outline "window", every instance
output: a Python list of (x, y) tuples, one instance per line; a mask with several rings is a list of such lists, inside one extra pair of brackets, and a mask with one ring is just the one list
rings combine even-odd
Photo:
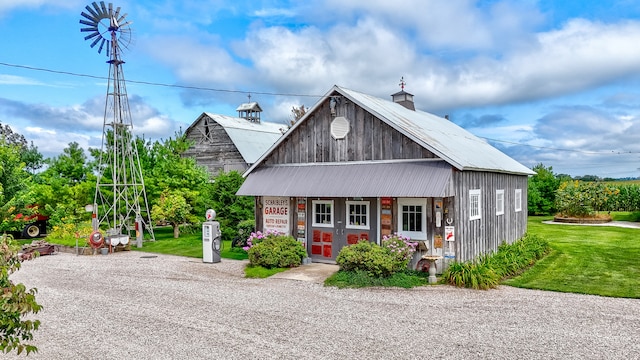
[(399, 219), (398, 226), (398, 232), (413, 239), (418, 240), (416, 239), (426, 240), (426, 199), (398, 199), (398, 215)]
[(515, 189), (515, 210), (516, 212), (520, 212), (522, 209), (522, 189)]
[(470, 220), (476, 220), (481, 218), (481, 190), (479, 189), (469, 190), (469, 198)]
[(502, 190), (496, 190), (496, 215), (503, 215), (504, 213), (504, 189), (500, 189)]
[(346, 224), (346, 228), (361, 229), (370, 229), (369, 220), (369, 201), (346, 201), (347, 213)]
[(313, 210), (313, 226), (322, 227), (333, 227), (333, 200), (312, 200)]

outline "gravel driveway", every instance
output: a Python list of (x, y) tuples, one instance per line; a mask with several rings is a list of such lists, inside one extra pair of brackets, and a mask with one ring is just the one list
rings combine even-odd
[[(571, 359), (640, 359), (640, 300), (545, 292), (505, 287), (488, 291), (476, 291), (443, 286), (431, 286), (407, 290), (377, 288), (340, 290), (312, 282), (281, 279), (244, 279), (242, 270), (246, 262), (223, 259), (219, 264), (204, 264), (198, 259), (142, 253), (131, 251), (102, 256), (78, 256), (62, 253), (27, 262), (11, 279), (38, 288), (37, 300), (45, 309), (35, 316), (43, 322), (33, 341), (40, 351), (28, 359)], [(25, 357), (10, 355), (6, 359)]]

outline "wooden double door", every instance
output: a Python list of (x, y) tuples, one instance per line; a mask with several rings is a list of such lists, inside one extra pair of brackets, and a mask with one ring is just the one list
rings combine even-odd
[(378, 207), (376, 198), (308, 198), (306, 215), (309, 231), (307, 237), (307, 245), (312, 261), (319, 262), (334, 263), (339, 252), (344, 246), (356, 243), (361, 240), (377, 241), (379, 229), (378, 222)]

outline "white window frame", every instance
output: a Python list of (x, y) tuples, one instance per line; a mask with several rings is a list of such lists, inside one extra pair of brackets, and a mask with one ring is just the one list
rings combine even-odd
[(469, 191), (469, 220), (471, 221), (481, 219), (482, 215), (482, 211), (481, 190), (479, 189), (473, 189)]
[[(346, 212), (345, 227), (349, 229), (359, 229), (370, 230), (370, 201), (346, 201)], [(359, 225), (351, 224), (350, 219), (350, 205), (356, 205), (365, 206), (365, 219), (366, 225)], [(355, 216), (363, 216), (361, 214)]]
[[(409, 237), (413, 240), (427, 240), (427, 224), (426, 220), (427, 210), (427, 200), (422, 198), (399, 198), (397, 212), (398, 219), (397, 232), (405, 236)], [(404, 205), (409, 206), (422, 206), (422, 210), (421, 223), (422, 227), (421, 231), (404, 231), (402, 228), (402, 222), (403, 216), (402, 209)]]
[[(312, 226), (317, 227), (333, 227), (334, 225), (335, 211), (334, 201), (332, 200), (312, 200)], [(321, 204), (330, 205), (331, 209), (330, 213), (329, 214), (331, 219), (330, 223), (316, 223), (316, 206), (317, 204)]]
[(497, 216), (505, 214), (504, 213), (504, 198), (505, 200), (504, 193), (504, 189), (500, 189), (496, 190), (496, 214)]
[(522, 189), (515, 189), (515, 212), (519, 212), (522, 211)]

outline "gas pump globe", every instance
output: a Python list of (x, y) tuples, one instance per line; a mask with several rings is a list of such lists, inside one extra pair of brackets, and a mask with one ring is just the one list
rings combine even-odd
[(221, 261), (220, 253), (222, 246), (221, 234), (219, 222), (215, 221), (216, 213), (213, 209), (208, 209), (205, 214), (206, 220), (202, 225), (203, 260), (204, 263), (216, 263)]

